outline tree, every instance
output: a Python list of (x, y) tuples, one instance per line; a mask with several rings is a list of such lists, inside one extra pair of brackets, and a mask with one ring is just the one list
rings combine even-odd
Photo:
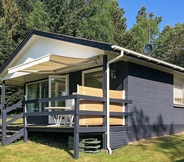
[(7, 28), (4, 26), (7, 26), (3, 23), (1, 23), (0, 26), (0, 66), (4, 64), (8, 58), (9, 58), (10, 54), (13, 50), (10, 43), (11, 39), (10, 41), (7, 31), (5, 29)]
[(47, 25), (47, 19), (48, 17), (46, 12), (46, 8), (45, 4), (39, 1), (36, 1), (33, 5), (33, 10), (28, 16), (26, 20), (26, 25), (29, 30), (34, 29), (32, 28), (41, 30), (45, 31), (49, 31), (49, 29)]
[(154, 57), (156, 57), (165, 61), (184, 67), (184, 29), (184, 24), (177, 23), (174, 27), (166, 26), (159, 36), (155, 42)]
[[(126, 18), (123, 17), (124, 13), (124, 10), (118, 7), (118, 3), (114, 0), (10, 0), (2, 0), (0, 3), (0, 55), (1, 60), (0, 64), (2, 65), (10, 55), (17, 46), (23, 39), (30, 28), (35, 28), (41, 30), (46, 31), (78, 37), (99, 41), (111, 43), (115, 43), (121, 45), (124, 39), (124, 35), (126, 28)], [(17, 100), (10, 100), (17, 97), (12, 95), (8, 100), (9, 103), (12, 103)], [(17, 94), (7, 91), (8, 96), (11, 94)], [(11, 87), (12, 91), (17, 87)], [(17, 89), (18, 92), (21, 89)]]
[[(10, 0), (12, 1), (7, 0), (3, 0), (1, 1), (0, 2), (0, 66), (4, 64), (10, 56), (14, 50), (22, 40), (25, 36), (27, 32), (27, 29), (25, 19), (28, 14), (32, 9), (31, 4), (32, 6), (32, 0)], [(7, 86), (6, 91), (6, 98), (7, 106), (14, 104), (23, 98), (23, 92), (21, 87), (13, 86)]]
[(142, 53), (143, 53), (143, 48), (145, 45), (146, 44), (150, 42), (154, 43), (154, 40), (158, 37), (159, 31), (159, 24), (162, 20), (162, 17), (155, 17), (153, 13), (152, 12), (148, 13), (146, 11), (146, 7), (144, 6), (138, 11), (138, 15), (136, 17), (136, 23), (126, 34), (126, 40), (125, 44), (126, 48)]
[(125, 42), (126, 34), (125, 36), (127, 26), (126, 23), (126, 18), (124, 16), (125, 12), (123, 8), (119, 8), (118, 4), (117, 2), (113, 2), (114, 8), (112, 11), (111, 15), (112, 21), (114, 28), (114, 41), (110, 43), (114, 43), (113, 42), (118, 45), (120, 46), (124, 46)]
[[(8, 35), (7, 36), (9, 40), (10, 48), (15, 49), (25, 36), (27, 32), (26, 22), (25, 19), (29, 12), (31, 12), (32, 8), (32, 1), (35, 1), (33, 0), (10, 0), (12, 1), (6, 0), (2, 0), (1, 3), (2, 10), (1, 8), (2, 14), (1, 12), (2, 17), (0, 17), (0, 24), (2, 28), (2, 25), (4, 29)], [(5, 54), (9, 56), (12, 52), (11, 50)]]
[(65, 0), (62, 1), (58, 0), (42, 0), (43, 4), (45, 4), (48, 17), (48, 27), (51, 32), (53, 32), (73, 36), (85, 38), (93, 40), (108, 42), (112, 42), (110, 43), (116, 42), (114, 41), (115, 31), (115, 26), (113, 20), (113, 19), (118, 10), (117, 9), (117, 2), (113, 0), (80, 0), (82, 1), (70, 0), (71, 1)]
[(84, 7), (85, 9), (85, 13), (86, 13), (82, 19), (81, 31), (84, 31), (81, 33), (83, 33), (82, 37), (87, 38), (93, 40), (101, 41), (105, 42), (114, 43), (114, 39), (115, 27), (113, 23), (113, 17), (112, 19), (113, 14), (116, 10), (116, 4), (115, 2), (106, 0), (107, 1), (101, 0), (88, 0)]

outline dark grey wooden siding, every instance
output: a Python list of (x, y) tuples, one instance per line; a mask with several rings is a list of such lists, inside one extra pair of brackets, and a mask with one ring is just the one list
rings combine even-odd
[(131, 140), (138, 140), (142, 138), (146, 138), (154, 136), (159, 136), (167, 134), (172, 134), (182, 132), (184, 131), (184, 108), (174, 108), (173, 103), (173, 75), (168, 73), (132, 63), (127, 63), (127, 70), (128, 76), (124, 80), (124, 87), (126, 91), (127, 98), (133, 100), (133, 104), (128, 105), (128, 109), (133, 112), (133, 117), (127, 122), (133, 126), (133, 130)]
[(110, 147), (113, 149), (119, 148), (128, 144), (129, 140), (129, 136), (127, 135), (130, 134), (126, 131), (117, 131), (115, 132), (110, 132)]

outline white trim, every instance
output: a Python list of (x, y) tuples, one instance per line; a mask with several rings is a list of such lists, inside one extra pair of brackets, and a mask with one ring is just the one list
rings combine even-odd
[(126, 52), (126, 54), (128, 54), (136, 56), (138, 58), (142, 58), (147, 60), (148, 61), (152, 61), (158, 64), (159, 64), (170, 67), (171, 68), (174, 70), (184, 71), (184, 68), (170, 63), (168, 63), (164, 61), (148, 56), (142, 54), (126, 49), (119, 46), (114, 45), (111, 47), (115, 50), (117, 50)]
[(82, 72), (82, 86), (85, 86), (85, 80), (84, 77), (85, 79), (85, 74), (86, 74), (98, 71), (103, 71), (103, 67), (98, 67), (100, 68), (95, 68), (83, 71)]
[[(65, 80), (65, 91), (66, 89), (65, 95), (68, 95), (69, 93), (69, 85), (68, 87), (69, 83), (69, 74), (65, 74), (67, 75), (49, 75), (49, 99), (51, 96), (51, 78), (64, 78)], [(51, 116), (49, 114), (48, 118), (49, 124), (52, 124), (53, 122), (53, 120)], [(49, 102), (49, 107), (51, 107), (51, 102)]]
[(179, 108), (184, 108), (184, 104), (174, 104), (174, 107)]
[[(122, 99), (125, 99), (125, 90), (122, 90)], [(125, 112), (125, 104), (123, 102), (122, 107), (122, 112)], [(125, 117), (123, 115), (122, 121), (122, 125), (125, 125)]]
[[(106, 63), (107, 71), (106, 69), (107, 75), (106, 79), (107, 81), (107, 132), (106, 130), (107, 134), (107, 148), (109, 152), (109, 154), (112, 154), (112, 150), (110, 146), (110, 98), (109, 100), (110, 94), (109, 95), (110, 91), (110, 64), (120, 59), (124, 56), (124, 52), (125, 51), (121, 50), (121, 54), (114, 58), (110, 60)], [(113, 45), (112, 48), (114, 48)]]
[[(184, 79), (181, 77), (176, 76), (174, 75), (173, 91), (173, 102), (175, 107), (179, 107), (177, 106), (180, 105), (183, 107), (184, 103)], [(176, 84), (181, 84), (182, 88), (181, 91), (182, 89), (182, 95), (181, 102), (179, 102), (180, 98), (177, 99), (179, 99), (177, 103), (175, 99), (176, 99), (175, 96), (176, 98), (175, 93), (175, 88)]]

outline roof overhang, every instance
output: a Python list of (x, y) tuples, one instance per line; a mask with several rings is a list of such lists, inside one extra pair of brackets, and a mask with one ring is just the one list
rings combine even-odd
[(43, 56), (25, 63), (14, 66), (8, 69), (8, 74), (14, 73), (17, 72), (36, 73), (40, 74), (53, 73), (57, 73), (62, 71), (62, 70), (67, 68), (68, 69), (83, 66), (87, 64), (98, 64), (99, 62), (99, 57), (97, 56), (90, 58), (77, 58), (61, 56), (52, 54), (48, 54), (48, 55)]
[(125, 48), (118, 46), (114, 45), (110, 47), (112, 47), (112, 49), (122, 51), (125, 53), (125, 56), (131, 56), (131, 58), (134, 58), (132, 59), (143, 61), (143, 60), (147, 62), (147, 64), (149, 63), (153, 63), (155, 65), (159, 65), (160, 68), (168, 68), (174, 71), (177, 71), (182, 73), (184, 72), (184, 68), (170, 63), (154, 58), (153, 57), (141, 54), (134, 51), (129, 50)]
[(107, 43), (99, 42), (85, 39), (81, 38), (73, 37), (70, 36), (53, 33), (45, 32), (33, 29), (33, 30), (30, 31), (25, 38), (19, 45), (12, 54), (6, 62), (0, 68), (0, 74), (4, 75), (5, 71), (14, 64), (11, 64), (20, 53), (24, 52), (27, 48), (36, 38), (41, 37), (48, 38), (56, 40), (63, 41), (80, 45), (91, 47), (107, 51), (112, 51), (111, 44)]

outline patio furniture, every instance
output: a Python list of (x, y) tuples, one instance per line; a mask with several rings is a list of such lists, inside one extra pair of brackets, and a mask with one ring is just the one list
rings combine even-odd
[[(66, 126), (67, 119), (67, 115), (63, 114), (64, 115), (51, 115), (55, 123), (54, 125), (49, 125), (52, 126), (62, 126), (60, 125)], [(71, 108), (69, 107), (46, 107), (43, 109), (47, 110), (56, 111), (64, 111), (71, 110)]]

